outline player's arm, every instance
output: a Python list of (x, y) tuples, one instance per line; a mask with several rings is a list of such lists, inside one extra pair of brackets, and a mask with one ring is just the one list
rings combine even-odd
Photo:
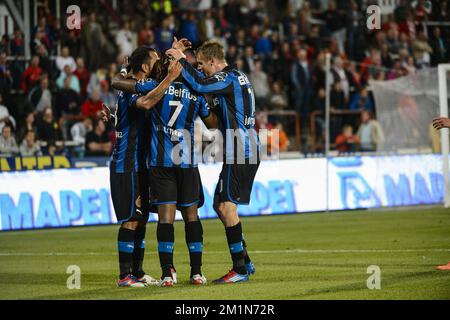
[(122, 64), (120, 73), (116, 74), (113, 78), (111, 82), (111, 85), (114, 89), (128, 92), (132, 93), (136, 93), (136, 80), (128, 78), (127, 77), (127, 69), (129, 64), (129, 60), (128, 57), (125, 57)]
[(132, 93), (136, 93), (136, 80), (130, 78), (126, 78), (126, 77), (123, 72), (116, 74), (113, 78), (111, 82), (111, 85), (114, 89), (128, 92)]
[(208, 129), (215, 129), (219, 127), (219, 122), (217, 114), (210, 108), (209, 109), (207, 101), (203, 96), (199, 96), (200, 102), (199, 116)]
[(182, 73), (183, 77), (189, 84), (193, 89), (193, 90), (203, 94), (211, 93), (212, 94), (222, 93), (226, 91), (231, 88), (232, 81), (226, 73), (220, 73), (211, 77), (206, 78), (189, 63), (186, 59), (185, 55), (179, 50), (174, 49), (170, 49), (165, 53), (171, 56), (175, 59), (178, 60), (183, 67)]
[(203, 118), (201, 118), (203, 122), (209, 130), (210, 129), (215, 129), (219, 127), (219, 120), (217, 116), (214, 112), (211, 111), (207, 117)]
[(440, 130), (438, 129), (446, 128), (450, 128), (450, 119), (445, 117), (435, 117), (434, 119), (433, 117), (432, 123), (434, 128)]
[(157, 87), (143, 96), (140, 96), (136, 101), (136, 107), (148, 110), (155, 106), (161, 99), (164, 96), (165, 92), (173, 81), (179, 77), (182, 68), (180, 64), (176, 61), (172, 61), (169, 66), (168, 73), (166, 77), (159, 83)]

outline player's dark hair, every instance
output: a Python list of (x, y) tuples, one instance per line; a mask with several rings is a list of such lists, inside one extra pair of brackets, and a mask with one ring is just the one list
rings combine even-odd
[(149, 51), (155, 51), (156, 53), (156, 49), (148, 47), (142, 46), (134, 50), (130, 57), (130, 62), (129, 66), (131, 70), (131, 71), (135, 72), (142, 71), (142, 64), (146, 63), (150, 60)]
[[(156, 62), (153, 68), (152, 72), (150, 76), (151, 78), (156, 80), (156, 81), (160, 82), (167, 76), (168, 72), (168, 68), (170, 64), (171, 60), (168, 56), (163, 53), (162, 52), (161, 59)], [(175, 80), (180, 82), (182, 78), (181, 74), (178, 79)]]

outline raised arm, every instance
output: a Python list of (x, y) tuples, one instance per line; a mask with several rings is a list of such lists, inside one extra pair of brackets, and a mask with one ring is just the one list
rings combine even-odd
[(180, 64), (176, 61), (172, 61), (169, 66), (168, 73), (166, 77), (158, 85), (158, 86), (144, 96), (140, 96), (136, 101), (136, 107), (148, 110), (155, 106), (161, 99), (164, 96), (165, 92), (169, 87), (172, 82), (179, 77), (182, 68)]
[(209, 93), (213, 94), (222, 93), (230, 89), (231, 89), (232, 81), (228, 75), (228, 74), (224, 72), (220, 72), (210, 77), (206, 78), (191, 65), (186, 59), (185, 55), (179, 50), (174, 49), (170, 49), (165, 53), (168, 55), (179, 61), (183, 67), (182, 74), (184, 78), (194, 90), (200, 93), (204, 94)]
[(130, 78), (126, 78), (123, 73), (119, 73), (114, 76), (112, 80), (111, 85), (114, 89), (128, 92), (132, 93), (136, 93), (136, 80)]
[(129, 58), (125, 57), (122, 64), (120, 73), (116, 74), (113, 78), (111, 82), (111, 85), (114, 89), (128, 92), (132, 93), (136, 93), (136, 89), (135, 88), (136, 84), (136, 80), (127, 78), (127, 68), (129, 64)]

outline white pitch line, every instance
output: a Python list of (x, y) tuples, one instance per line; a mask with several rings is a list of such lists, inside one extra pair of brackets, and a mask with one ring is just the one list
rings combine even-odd
[[(252, 254), (285, 253), (287, 254), (304, 253), (395, 253), (438, 252), (450, 252), (450, 248), (440, 248), (428, 249), (425, 248), (421, 249), (352, 249), (337, 249), (333, 250), (321, 249), (301, 249), (279, 250), (262, 250), (248, 251)], [(92, 252), (44, 252), (40, 253), (22, 252), (0, 252), (0, 256), (106, 256), (117, 255), (116, 251), (112, 253)], [(229, 251), (205, 251), (204, 254), (225, 254)], [(156, 251), (147, 251), (147, 254), (156, 254)]]

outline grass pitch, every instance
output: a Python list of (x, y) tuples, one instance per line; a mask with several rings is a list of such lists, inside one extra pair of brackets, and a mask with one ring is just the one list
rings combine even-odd
[[(450, 262), (450, 211), (440, 208), (410, 208), (398, 210), (361, 211), (270, 216), (242, 219), (249, 252), (258, 270), (248, 283), (229, 285), (209, 285), (201, 287), (193, 287), (188, 283), (189, 269), (188, 254), (184, 239), (183, 222), (176, 222), (175, 264), (178, 274), (179, 284), (172, 288), (117, 288), (115, 284), (118, 271), (116, 247), (117, 226), (109, 226), (0, 233), (0, 299), (252, 299), (450, 299), (450, 271), (437, 271), (434, 266)], [(209, 280), (222, 276), (231, 265), (223, 228), (219, 220), (204, 220), (204, 273)], [(144, 269), (155, 277), (160, 275), (155, 239), (156, 227), (154, 223), (148, 225), (146, 241), (147, 250)], [(66, 281), (69, 276), (66, 272), (68, 265), (78, 265), (81, 270), (81, 290), (67, 290)], [(381, 270), (381, 290), (369, 290), (366, 285), (369, 265), (378, 265)]]

